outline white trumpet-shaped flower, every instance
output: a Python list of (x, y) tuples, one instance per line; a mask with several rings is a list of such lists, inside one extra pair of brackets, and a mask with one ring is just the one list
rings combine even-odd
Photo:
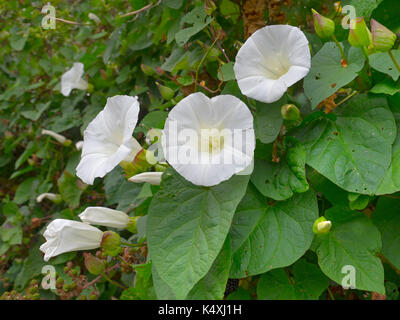
[(253, 117), (246, 105), (239, 99), (231, 95), (220, 95), (210, 99), (202, 93), (193, 93), (180, 101), (170, 112), (166, 121), (161, 141), (165, 158), (172, 167), (186, 179), (197, 185), (212, 186), (228, 179), (251, 164), (253, 158), (255, 145), (255, 137), (253, 127)]
[(61, 93), (65, 96), (69, 96), (71, 91), (74, 89), (86, 90), (88, 87), (88, 83), (86, 80), (82, 79), (82, 77), (84, 73), (84, 65), (81, 63), (77, 62), (73, 64), (73, 67), (63, 74), (61, 80)]
[(103, 235), (102, 231), (85, 223), (71, 220), (61, 219), (55, 219), (47, 227), (43, 235), (47, 241), (40, 246), (40, 250), (45, 254), (44, 259), (46, 261), (53, 257), (61, 254), (67, 252), (82, 250), (91, 250), (100, 247)]
[(133, 176), (128, 179), (128, 181), (136, 183), (141, 183), (145, 182), (149, 183), (153, 185), (160, 185), (162, 177), (163, 172), (145, 172)]
[(79, 215), (80, 219), (85, 223), (109, 227), (122, 229), (126, 228), (130, 221), (130, 217), (125, 213), (117, 210), (111, 209), (104, 207), (88, 207)]
[(82, 149), (81, 160), (77, 167), (77, 176), (83, 181), (88, 184), (93, 184), (95, 177), (103, 177), (122, 161), (125, 160), (129, 161), (133, 159), (135, 154), (140, 146), (132, 136), (133, 131), (137, 123), (139, 111), (139, 103), (136, 97), (122, 95), (118, 95), (107, 99), (106, 107), (89, 123), (84, 133), (84, 140)]
[(262, 102), (269, 103), (279, 100), (290, 86), (297, 82), (306, 76), (309, 71), (311, 64), (311, 58), (309, 46), (307, 38), (299, 28), (287, 25), (272, 25), (261, 28), (249, 37), (240, 49), (236, 57), (234, 68), (235, 75), (240, 89), (243, 94), (254, 99)]

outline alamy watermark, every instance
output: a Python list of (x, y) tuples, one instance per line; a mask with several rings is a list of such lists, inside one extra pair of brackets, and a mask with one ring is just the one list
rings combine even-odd
[(341, 273), (345, 275), (342, 280), (341, 283), (342, 287), (345, 289), (355, 289), (356, 287), (356, 268), (352, 265), (346, 265), (342, 267), (341, 272)]

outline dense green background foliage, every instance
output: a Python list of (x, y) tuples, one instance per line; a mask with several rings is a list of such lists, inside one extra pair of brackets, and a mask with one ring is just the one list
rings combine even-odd
[[(348, 31), (340, 27), (341, 16), (336, 15), (336, 36), (344, 45), (349, 65), (343, 69), (339, 50), (334, 42), (320, 40), (313, 32), (311, 7), (330, 17), (335, 16), (333, 1), (300, 0), (296, 1), (218, 0), (211, 1), (161, 0), (139, 13), (125, 17), (121, 15), (146, 7), (150, 3), (143, 0), (117, 1), (51, 1), (58, 19), (55, 29), (43, 30), (41, 9), (48, 1), (9, 0), (0, 4), (0, 296), (16, 299), (108, 299), (112, 297), (124, 299), (341, 299), (398, 299), (400, 282), (400, 167), (399, 158), (400, 93), (399, 74), (387, 53), (374, 53), (367, 61), (361, 50), (350, 46), (346, 40)], [(182, 98), (197, 90), (211, 96), (228, 93), (242, 99), (253, 112), (257, 141), (253, 176), (237, 176), (212, 188), (195, 187), (169, 168), (160, 187), (128, 182), (119, 167), (91, 186), (84, 185), (74, 174), (81, 155), (75, 147), (88, 123), (102, 110), (108, 97), (119, 94), (139, 96), (141, 112), (134, 136), (145, 146), (144, 134), (151, 128), (162, 129), (169, 110)], [(269, 105), (248, 99), (240, 93), (233, 71), (234, 56), (251, 31), (264, 25), (286, 23), (301, 27), (310, 42), (313, 66), (306, 78), (293, 86), (281, 100)], [(65, 253), (45, 263), (38, 248), (44, 242), (42, 234), (48, 221), (56, 218), (75, 219), (87, 206), (106, 206), (142, 217), (137, 236), (122, 232), (121, 237), (140, 243), (133, 252), (123, 252), (121, 265), (100, 279), (86, 271), (81, 253)], [(341, 3), (354, 5), (358, 16), (372, 17), (395, 32), (400, 30), (399, 3), (395, 0), (348, 0)], [(84, 63), (88, 91), (74, 90), (68, 98), (60, 93), (61, 75), (77, 61)], [(42, 266), (54, 265), (58, 273), (57, 290), (40, 290)], [(301, 110), (302, 121), (295, 123), (282, 119), (280, 108), (284, 103), (293, 103)], [(356, 270), (356, 289), (342, 290), (341, 285), (344, 265), (353, 265)], [(328, 234), (315, 236), (312, 231), (313, 222), (322, 215), (333, 222), (333, 228)], [(323, 113), (332, 94), (338, 103), (352, 90), (360, 92), (331, 112)], [(60, 133), (73, 142), (66, 147), (40, 131), (44, 128)], [(36, 196), (46, 192), (61, 194), (62, 202), (36, 202)], [(157, 83), (173, 89), (173, 98), (161, 95)], [(100, 24), (88, 18), (89, 13), (98, 15)], [(75, 286), (80, 280), (85, 290), (77, 292)], [(400, 62), (400, 50), (393, 50), (394, 55)], [(238, 285), (231, 279), (240, 279)]]

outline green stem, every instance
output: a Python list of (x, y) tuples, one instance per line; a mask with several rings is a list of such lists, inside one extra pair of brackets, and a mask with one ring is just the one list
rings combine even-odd
[(219, 36), (217, 35), (215, 39), (211, 45), (207, 50), (205, 54), (203, 56), (199, 63), (199, 64), (196, 69), (195, 81), (194, 88), (194, 92), (196, 92), (197, 86), (198, 76), (199, 70), (202, 64), (207, 57), (211, 49), (213, 48), (217, 41)]
[(366, 47), (364, 46), (363, 45), (362, 50), (364, 55), (366, 59), (366, 60), (368, 63), (369, 65), (369, 60), (368, 51)]
[(394, 64), (400, 73), (400, 66), (396, 60), (391, 50), (388, 51), (388, 52)]
[(348, 100), (355, 95), (359, 93), (358, 91), (355, 91), (353, 92), (345, 98), (338, 103), (337, 102), (336, 107), (342, 104)]
[(121, 241), (121, 244), (127, 246), (131, 247), (135, 247), (136, 248), (142, 246), (139, 244), (134, 244), (126, 242)]
[(102, 273), (102, 275), (106, 280), (112, 284), (113, 284), (125, 290), (128, 288), (124, 286), (123, 285), (115, 281), (110, 278), (104, 273)]
[(347, 61), (347, 60), (343, 49), (341, 45), (338, 41), (334, 34), (332, 34), (332, 38), (338, 47), (340, 51), (342, 58), (346, 63)]
[(335, 300), (334, 296), (332, 292), (328, 286), (327, 290), (330, 296), (331, 300)]

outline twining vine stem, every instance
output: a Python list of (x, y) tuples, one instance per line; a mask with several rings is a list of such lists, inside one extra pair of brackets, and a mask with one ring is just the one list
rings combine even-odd
[(391, 56), (391, 59), (399, 72), (400, 72), (400, 66), (396, 60), (391, 50), (388, 51), (390, 58)]

